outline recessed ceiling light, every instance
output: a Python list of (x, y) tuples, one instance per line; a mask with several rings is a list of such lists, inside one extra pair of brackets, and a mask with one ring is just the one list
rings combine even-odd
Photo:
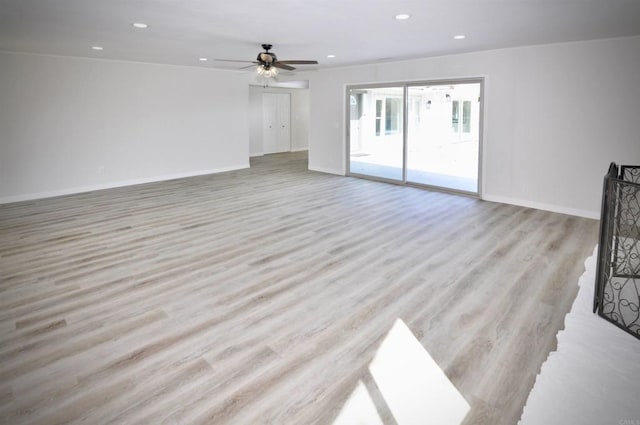
[(145, 29), (143, 28), (148, 28), (148, 25), (144, 23), (137, 22), (132, 24), (135, 28)]
[(455, 35), (453, 38), (457, 40), (461, 40), (466, 38), (466, 36), (461, 34), (459, 35)]
[(98, 51), (104, 50), (103, 49), (103, 47), (99, 46), (92, 46), (91, 49)]
[(334, 58), (337, 56), (333, 54), (329, 54), (328, 56), (327, 54), (327, 58)]
[(198, 61), (206, 62), (208, 59), (204, 57), (202, 57), (198, 59), (200, 60)]
[(406, 20), (410, 18), (412, 16), (408, 14), (398, 14), (393, 17), (397, 20)]

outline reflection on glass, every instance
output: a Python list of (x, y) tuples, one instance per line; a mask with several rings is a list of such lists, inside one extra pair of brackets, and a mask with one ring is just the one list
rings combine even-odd
[(454, 132), (458, 132), (459, 114), (459, 101), (456, 100), (452, 102), (452, 128)]
[(401, 99), (390, 97), (385, 98), (385, 114), (386, 118), (385, 123), (386, 135), (396, 134), (398, 130), (401, 125), (402, 114), (401, 107)]
[(478, 192), (478, 182), (480, 101), (480, 83), (467, 83), (467, 84), (412, 86), (408, 87), (409, 104), (418, 103), (419, 107), (409, 108), (408, 114), (407, 145), (407, 182), (417, 183), (476, 193)]
[(468, 133), (471, 131), (471, 102), (469, 101), (464, 101), (463, 104), (463, 132)]
[(403, 87), (385, 87), (383, 88), (357, 89), (350, 89), (350, 143), (349, 168), (351, 173), (360, 174), (376, 177), (395, 180), (403, 180)]

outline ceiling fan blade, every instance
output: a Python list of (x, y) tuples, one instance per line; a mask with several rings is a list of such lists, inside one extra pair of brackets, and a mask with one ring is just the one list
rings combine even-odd
[(237, 62), (252, 63), (256, 63), (258, 62), (252, 61), (241, 60), (237, 60), (219, 59), (213, 59), (214, 61), (225, 62)]
[(237, 69), (239, 70), (243, 70), (251, 68), (254, 68), (255, 66), (255, 65), (253, 62), (251, 65), (245, 66)]
[(281, 63), (283, 62), (278, 61), (274, 63), (271, 65), (277, 68), (283, 69), (291, 71), (291, 70), (295, 70), (296, 68), (286, 64)]
[(290, 64), (318, 64), (318, 61), (314, 60), (280, 60), (279, 63)]

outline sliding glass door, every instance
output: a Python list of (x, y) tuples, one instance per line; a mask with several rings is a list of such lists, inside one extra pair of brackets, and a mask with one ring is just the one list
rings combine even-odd
[(363, 175), (383, 179), (399, 181), (403, 181), (403, 146), (404, 140), (403, 109), (404, 87), (380, 87), (375, 88), (349, 89), (349, 96), (349, 147), (349, 169), (351, 174)]
[(349, 101), (348, 170), (350, 175), (388, 180), (399, 183), (433, 187), (475, 195), (479, 195), (479, 187), (482, 79), (445, 82), (421, 83), (409, 83), (376, 87), (351, 86), (347, 89)]
[(480, 83), (409, 86), (408, 91), (409, 110), (408, 115), (407, 150), (407, 182), (427, 185), (473, 193), (478, 193), (479, 139), (480, 117)]

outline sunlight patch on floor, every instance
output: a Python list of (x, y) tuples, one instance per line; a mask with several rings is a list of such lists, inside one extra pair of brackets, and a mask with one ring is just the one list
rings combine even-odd
[(333, 425), (358, 424), (383, 424), (379, 412), (389, 410), (398, 425), (459, 425), (471, 407), (449, 380), (444, 373), (402, 320), (397, 319), (381, 344), (374, 358), (369, 366), (369, 370), (386, 406), (378, 406), (364, 384), (360, 380)]

